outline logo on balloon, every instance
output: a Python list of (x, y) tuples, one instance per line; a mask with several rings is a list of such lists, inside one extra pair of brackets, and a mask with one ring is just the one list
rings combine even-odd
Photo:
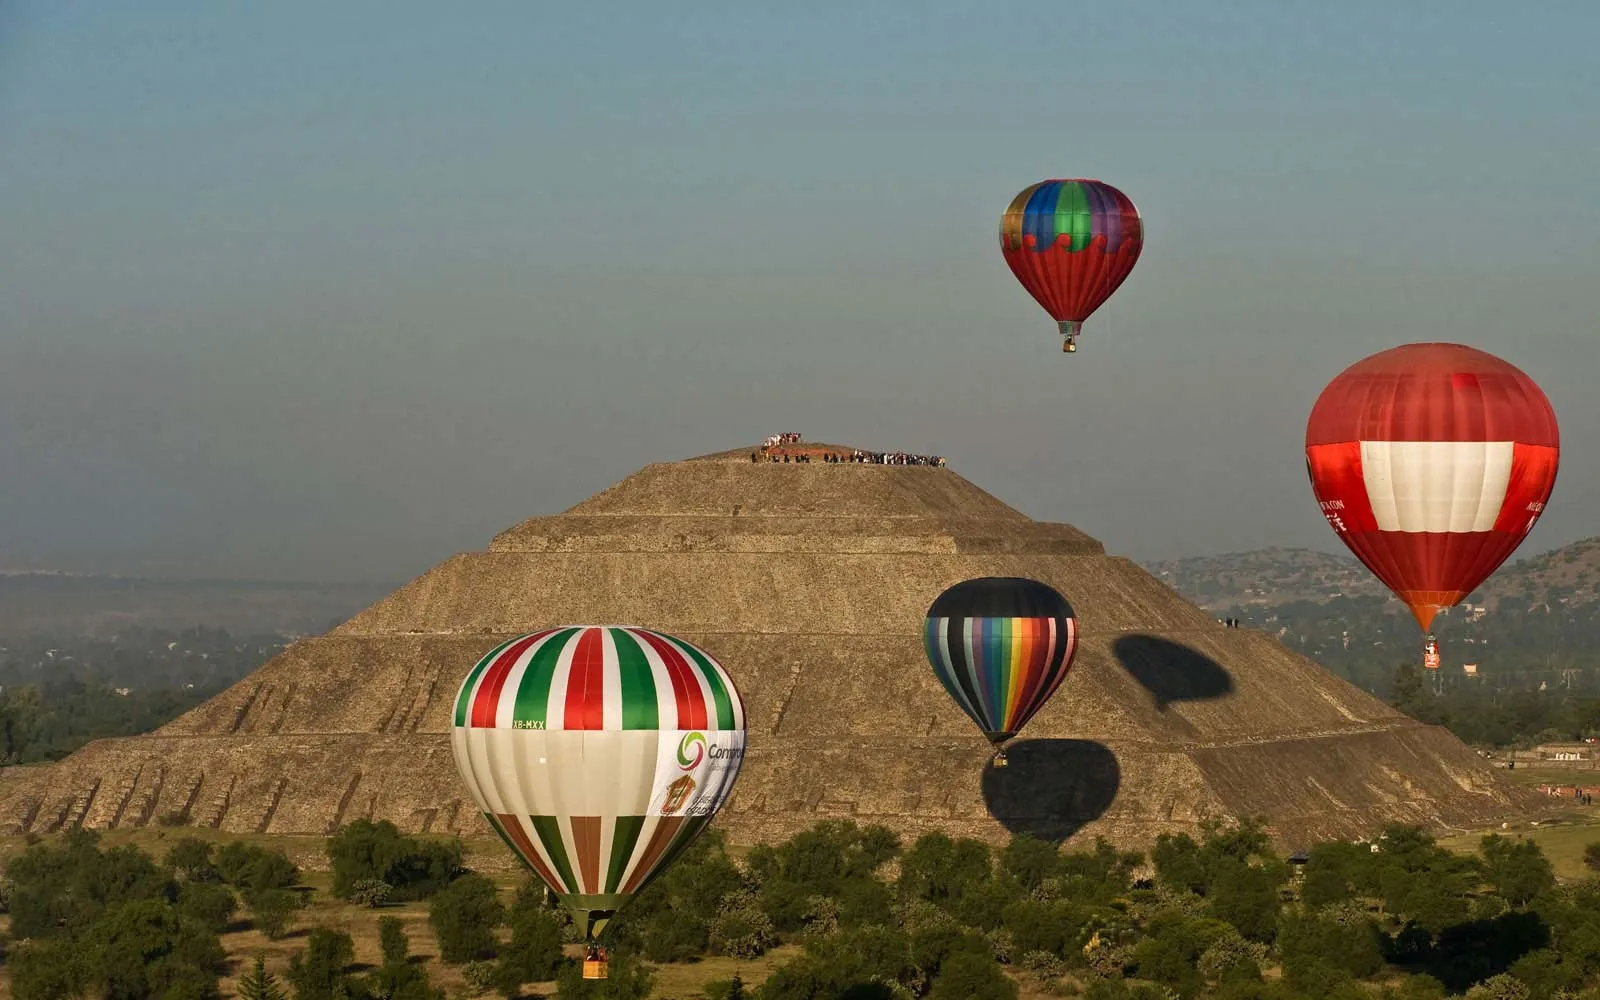
[(685, 734), (680, 742), (677, 752), (678, 765), (684, 770), (688, 771), (697, 768), (704, 759), (706, 754), (706, 741), (702, 732), (694, 731)]

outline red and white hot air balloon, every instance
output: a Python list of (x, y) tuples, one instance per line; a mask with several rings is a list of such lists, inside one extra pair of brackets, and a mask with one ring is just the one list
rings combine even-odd
[(1311, 411), (1306, 434), (1306, 459), (1313, 490), (1328, 521), (1350, 550), (1411, 609), (1423, 631), (1428, 631), (1437, 612), (1461, 601), (1509, 557), (1538, 520), (1553, 489), (1559, 462), (1559, 434), (1555, 413), (1541, 388), (1520, 369), (1486, 352), (1457, 344), (1427, 343), (1400, 346), (1365, 358), (1343, 371), (1323, 391)]

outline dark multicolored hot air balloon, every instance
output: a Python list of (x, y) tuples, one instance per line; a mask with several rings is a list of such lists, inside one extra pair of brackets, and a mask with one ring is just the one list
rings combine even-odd
[(700, 834), (730, 794), (744, 758), (745, 728), (742, 700), (729, 675), (711, 656), (685, 641), (635, 627), (577, 626), (551, 629), (518, 637), (490, 651), (469, 673), (457, 694), (451, 742), (457, 767), (473, 799), (501, 838), (574, 914), (591, 947), (585, 978), (605, 978), (605, 963), (597, 943), (613, 913), (660, 874)]
[[(1327, 520), (1351, 551), (1410, 608), (1425, 633), (1438, 612), (1467, 596), (1513, 553), (1542, 514), (1555, 483), (1559, 461), (1559, 436), (1556, 415), (1542, 390), (1524, 372), (1491, 354), (1458, 344), (1427, 343), (1401, 346), (1375, 354), (1347, 368), (1326, 387), (1312, 409), (1306, 434), (1306, 459), (1313, 490)], [(1428, 635), (1426, 665), (1438, 668), (1437, 645)]]
[(956, 584), (940, 594), (927, 612), (924, 631), (925, 652), (941, 684), (996, 748), (995, 766), (1006, 766), (1002, 745), (1016, 734), (1053, 694), (1067, 676), (1077, 644), (1078, 630), (1073, 610), (1063, 596), (1043, 583), (1023, 578), (977, 578)]
[(1058, 179), (1042, 181), (1025, 189), (1015, 197), (1001, 219), (1000, 239), (1003, 256), (1020, 283), (1058, 323), (1066, 352), (1074, 352), (1082, 323), (1127, 279), (1143, 248), (1143, 225), (1136, 207), (1125, 194), (1108, 184), (1092, 179)]

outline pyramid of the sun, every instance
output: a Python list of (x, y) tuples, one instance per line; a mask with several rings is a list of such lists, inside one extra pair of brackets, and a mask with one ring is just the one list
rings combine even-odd
[[(1068, 525), (1033, 521), (945, 468), (752, 461), (745, 450), (650, 466), (560, 515), (530, 519), (495, 538), (487, 551), (456, 555), (328, 634), (299, 642), (227, 691), (148, 736), (96, 742), (49, 768), (12, 769), (0, 783), (0, 831), (51, 831), (73, 823), (102, 828), (179, 822), (240, 832), (323, 834), (357, 817), (388, 818), (405, 830), (487, 835), (453, 768), (447, 733), (456, 686), (480, 655), (511, 635), (562, 623), (632, 623), (681, 635), (717, 656), (737, 680), (747, 707), (749, 755), (734, 795), (718, 821), (736, 842), (779, 838), (829, 816), (884, 823), (910, 835), (933, 829), (999, 840), (1011, 829), (1052, 837), (1104, 835), (1131, 847), (1210, 817), (1266, 816), (1283, 843), (1365, 834), (1391, 820), (1460, 829), (1539, 807), (1529, 794), (1501, 783), (1479, 757), (1443, 729), (1418, 724), (1256, 631), (1225, 628), (1129, 561)], [(947, 585), (975, 576), (1027, 576), (1052, 584), (1074, 604), (1083, 642), (1067, 682), (1013, 746), (1009, 768), (992, 768), (986, 743), (936, 682), (921, 652), (920, 627), (928, 604)]]

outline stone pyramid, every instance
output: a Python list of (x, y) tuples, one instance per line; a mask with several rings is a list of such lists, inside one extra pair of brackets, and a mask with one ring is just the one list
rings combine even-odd
[[(1462, 829), (1540, 808), (1539, 798), (1508, 785), (1448, 731), (1413, 721), (1258, 631), (1225, 628), (1144, 571), (1069, 525), (1034, 521), (944, 467), (752, 461), (747, 449), (647, 467), (560, 515), (533, 518), (497, 536), (485, 551), (456, 555), (327, 634), (301, 641), (225, 692), (147, 736), (99, 741), (48, 768), (7, 769), (0, 783), (0, 830), (49, 832), (76, 823), (102, 828), (167, 823), (271, 834), (325, 834), (360, 816), (391, 820), (405, 831), (489, 835), (455, 775), (447, 736), (451, 698), (476, 658), (509, 636), (549, 625), (594, 622), (633, 623), (681, 635), (716, 655), (737, 680), (747, 704), (749, 754), (735, 794), (718, 821), (737, 843), (782, 838), (827, 816), (886, 823), (909, 837), (932, 829), (1000, 841), (1011, 830), (1056, 839), (1101, 835), (1137, 847), (1164, 831), (1194, 830), (1201, 819), (1265, 815), (1279, 841), (1293, 848), (1326, 836), (1362, 836), (1391, 820)], [(1075, 606), (1082, 628), (1081, 648), (1066, 684), (1011, 747), (1009, 768), (992, 768), (986, 742), (940, 689), (924, 659), (918, 632), (930, 600), (951, 583), (975, 576), (1029, 576), (1053, 585)]]

